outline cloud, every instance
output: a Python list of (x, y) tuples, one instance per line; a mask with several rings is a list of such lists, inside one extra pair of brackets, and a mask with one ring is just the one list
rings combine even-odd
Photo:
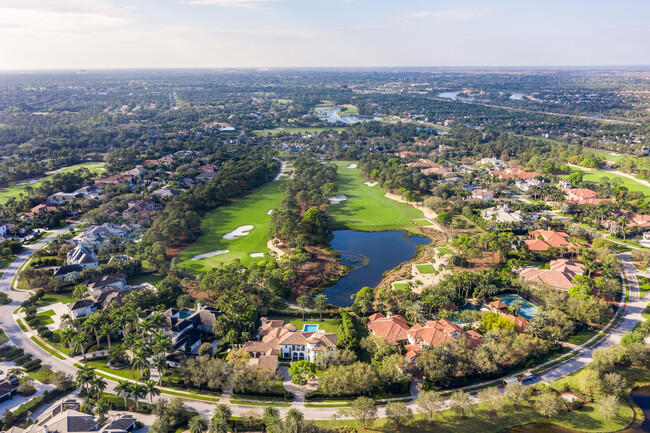
[(421, 11), (415, 11), (407, 12), (395, 18), (394, 22), (398, 23), (413, 22), (422, 22), (427, 21), (445, 23), (464, 22), (493, 15), (494, 11), (493, 10), (474, 8), (458, 8), (454, 9)]
[(242, 8), (261, 8), (264, 4), (281, 2), (286, 0), (186, 0), (182, 2), (190, 5), (212, 5), (225, 7)]

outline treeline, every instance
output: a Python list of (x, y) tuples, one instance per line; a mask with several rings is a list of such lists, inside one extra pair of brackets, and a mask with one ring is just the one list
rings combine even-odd
[(301, 155), (296, 161), (293, 177), (283, 185), (283, 197), (281, 209), (275, 209), (271, 215), (269, 227), (269, 235), (271, 239), (280, 239), (287, 242), (290, 247), (327, 244), (332, 239), (332, 233), (325, 206), (329, 198), (337, 192), (336, 181), (336, 166), (322, 163), (313, 157)]

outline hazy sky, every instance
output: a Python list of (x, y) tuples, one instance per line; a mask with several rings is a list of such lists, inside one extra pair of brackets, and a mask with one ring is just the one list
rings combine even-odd
[(650, 65), (650, 2), (646, 0), (454, 0), (41, 0), (0, 0), (0, 69), (123, 68), (163, 67), (387, 66), (548, 65)]

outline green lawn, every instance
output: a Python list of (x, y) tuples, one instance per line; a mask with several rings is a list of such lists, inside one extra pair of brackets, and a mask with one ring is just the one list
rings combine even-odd
[(259, 137), (264, 136), (272, 136), (286, 134), (311, 134), (320, 133), (324, 131), (330, 131), (339, 132), (343, 131), (346, 127), (281, 127), (283, 128), (270, 129), (256, 130), (252, 131), (254, 135)]
[(401, 230), (418, 233), (417, 228), (410, 221), (423, 218), (422, 212), (411, 206), (386, 198), (384, 190), (378, 185), (371, 187), (364, 184), (365, 180), (361, 176), (361, 168), (345, 168), (351, 163), (347, 161), (337, 161), (338, 173), (337, 185), (339, 194), (345, 195), (347, 199), (335, 205), (331, 205), (328, 212), (335, 229), (348, 229), (364, 231)]
[(403, 289), (407, 289), (410, 287), (409, 283), (394, 283), (393, 285), (395, 289), (401, 290)]
[(323, 313), (323, 321), (321, 322), (318, 317), (312, 319), (308, 318), (304, 321), (299, 317), (297, 318), (292, 317), (276, 316), (270, 316), (269, 319), (276, 320), (284, 320), (285, 325), (290, 323), (296, 326), (297, 330), (303, 330), (304, 325), (309, 324), (315, 324), (319, 326), (319, 330), (326, 331), (324, 332), (339, 333), (339, 325), (337, 324), (335, 319), (330, 318), (326, 318), (327, 313)]
[(9, 339), (5, 333), (1, 328), (0, 331), (0, 345), (1, 345), (9, 341)]
[(105, 361), (88, 361), (84, 364), (91, 367), (94, 369), (104, 371), (104, 372), (132, 380), (139, 380), (140, 376), (139, 370), (134, 371), (129, 367), (123, 369), (115, 370), (111, 369), (107, 366)]
[(601, 330), (595, 327), (590, 327), (590, 329), (586, 329), (579, 332), (567, 338), (567, 342), (573, 344), (580, 345), (584, 343), (597, 334)]
[(342, 106), (339, 112), (339, 115), (344, 116), (356, 116), (359, 114), (358, 109), (357, 107), (353, 106)]
[(155, 286), (165, 277), (155, 274), (143, 274), (127, 278), (127, 284), (136, 286), (145, 283), (149, 283)]
[(440, 247), (436, 249), (441, 253), (446, 255), (448, 254), (452, 254), (453, 252), (450, 248), (446, 247)]
[(71, 303), (76, 300), (71, 293), (63, 293), (59, 294), (51, 293), (47, 293), (44, 297), (40, 299), (37, 305), (38, 308), (53, 304), (60, 302), (64, 304)]
[(37, 314), (36, 316), (39, 320), (39, 326), (46, 326), (54, 323), (53, 319), (52, 318), (55, 314), (56, 313), (52, 310), (48, 310)]
[[(604, 177), (609, 179), (618, 178), (622, 181), (622, 186), (627, 187), (629, 191), (640, 191), (646, 196), (646, 200), (650, 199), (650, 188), (632, 179), (614, 174), (606, 171), (598, 170), (593, 171), (576, 169), (572, 168), (571, 173), (578, 172), (582, 173), (584, 182), (600, 183), (600, 179)], [(566, 177), (569, 175), (565, 175), (561, 177)]]
[[(476, 405), (472, 414), (462, 420), (454, 411), (448, 410), (439, 412), (434, 416), (435, 424), (430, 426), (423, 414), (417, 414), (413, 423), (401, 429), (401, 431), (411, 433), (429, 432), (442, 433), (495, 433), (514, 426), (537, 422), (545, 423), (549, 422), (581, 431), (592, 432), (614, 432), (625, 428), (632, 422), (634, 417), (632, 409), (623, 401), (619, 406), (618, 416), (610, 420), (606, 420), (602, 417), (594, 404), (589, 404), (579, 411), (565, 412), (550, 420), (543, 418), (534, 408), (527, 406), (516, 408), (507, 403), (503, 410), (495, 414), (490, 413), (485, 403)], [(364, 432), (373, 433), (396, 432), (395, 426), (385, 418), (380, 418)], [(361, 428), (355, 421), (347, 420), (342, 422), (326, 421), (317, 421), (316, 424), (323, 426), (347, 425)]]
[[(178, 265), (192, 272), (203, 273), (221, 263), (229, 263), (238, 258), (244, 266), (259, 258), (250, 258), (249, 253), (263, 253), (268, 251), (266, 246), (268, 239), (268, 225), (270, 217), (267, 212), (272, 209), (279, 208), (281, 204), (282, 192), (280, 188), (282, 181), (277, 181), (266, 184), (244, 197), (233, 200), (230, 204), (216, 209), (206, 214), (201, 221), (202, 236), (178, 255), (177, 260)], [(254, 225), (249, 234), (232, 240), (222, 239), (224, 235), (244, 225)], [(197, 255), (208, 253), (219, 250), (228, 250), (228, 253), (197, 260), (190, 260)]]
[(420, 265), (416, 265), (417, 270), (421, 273), (424, 274), (431, 274), (435, 272), (434, 268), (432, 264), (422, 264)]
[[(9, 198), (13, 197), (18, 198), (22, 192), (24, 194), (28, 186), (35, 188), (41, 185), (45, 179), (53, 175), (54, 174), (49, 175), (46, 175), (38, 179), (38, 181), (29, 185), (17, 185), (18, 183), (22, 183), (25, 181), (13, 182), (10, 183), (9, 187), (0, 189), (0, 204), (4, 204)], [(105, 164), (103, 163), (86, 163), (68, 167), (56, 172), (59, 173), (71, 172), (77, 169), (86, 168), (96, 173), (101, 173), (101, 169)]]

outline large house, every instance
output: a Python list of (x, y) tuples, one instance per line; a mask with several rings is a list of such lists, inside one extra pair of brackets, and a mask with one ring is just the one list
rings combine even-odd
[(67, 254), (66, 265), (80, 265), (83, 269), (92, 268), (97, 268), (99, 263), (97, 256), (95, 254), (91, 248), (85, 245), (79, 244)]
[(474, 348), (481, 344), (481, 335), (474, 330), (464, 331), (457, 325), (445, 319), (434, 320), (426, 322), (425, 325), (416, 324), (411, 328), (402, 316), (389, 314), (385, 316), (381, 313), (375, 313), (369, 317), (368, 327), (373, 335), (384, 338), (387, 343), (395, 346), (403, 344), (406, 351), (406, 357), (412, 362), (424, 347), (438, 347), (446, 341), (457, 340), (463, 335), (470, 339)]
[(247, 342), (243, 347), (254, 359), (263, 356), (274, 356), (289, 360), (307, 360), (314, 362), (317, 354), (326, 352), (331, 355), (335, 355), (338, 336), (336, 333), (329, 333), (321, 331), (300, 331), (292, 324), (286, 324), (281, 320), (270, 320), (266, 318), (261, 318), (261, 325), (258, 331), (258, 340)]
[(99, 277), (93, 278), (83, 282), (82, 285), (86, 286), (90, 291), (97, 290), (107, 287), (114, 287), (120, 290), (125, 290), (126, 286), (126, 276), (123, 274), (117, 274), (113, 275), (107, 275)]
[[(197, 310), (171, 308), (162, 313), (166, 320), (161, 329), (171, 337), (174, 350), (194, 353), (198, 353), (198, 349), (203, 342), (203, 333), (213, 333), (214, 324), (220, 313), (211, 307), (204, 307), (199, 304)], [(155, 312), (150, 313), (155, 315)]]
[(517, 178), (523, 180), (535, 178), (540, 176), (540, 174), (536, 172), (526, 172), (526, 171), (514, 168), (509, 168), (500, 172), (498, 171), (492, 172), (495, 174), (501, 179), (506, 179)]
[(576, 275), (583, 275), (585, 271), (585, 265), (570, 260), (562, 259), (560, 260), (554, 260), (550, 262), (550, 269), (526, 268), (520, 272), (520, 277), (532, 282), (549, 285), (556, 288), (562, 289), (567, 291), (573, 287), (573, 280)]
[(472, 192), (472, 198), (475, 199), (483, 201), (487, 201), (492, 199), (495, 197), (495, 193), (493, 191), (486, 189), (477, 189)]
[(76, 243), (96, 246), (103, 244), (108, 243), (111, 237), (126, 238), (141, 227), (136, 224), (125, 224), (121, 225), (110, 223), (106, 223), (99, 226), (91, 226), (87, 228), (73, 239)]
[(18, 427), (13, 427), (7, 430), (7, 433), (122, 433), (126, 433), (135, 430), (137, 420), (133, 415), (126, 413), (120, 413), (109, 415), (108, 419), (105, 423), (100, 425), (94, 416), (79, 411), (71, 408), (69, 406), (79, 408), (81, 404), (77, 401), (69, 401), (53, 406), (50, 410), (39, 416), (36, 422), (24, 428)]
[[(569, 241), (569, 235), (566, 233), (540, 229), (529, 232), (531, 239), (525, 240), (525, 243), (530, 251), (534, 253), (538, 253), (546, 251), (552, 247), (558, 248), (565, 247), (570, 251), (582, 246), (578, 243)], [(573, 252), (568, 253), (573, 255)]]
[(122, 212), (122, 217), (128, 221), (132, 221), (144, 219), (148, 219), (150, 215), (158, 211), (163, 209), (163, 206), (151, 200), (136, 200), (128, 203), (128, 208)]
[(81, 199), (85, 198), (83, 194), (77, 192), (69, 193), (62, 192), (58, 192), (47, 197), (47, 203), (61, 204), (71, 202), (76, 199)]
[(538, 219), (539, 215), (535, 213), (526, 213), (518, 210), (516, 211), (511, 210), (507, 205), (496, 206), (488, 208), (481, 211), (481, 216), (487, 220), (494, 220), (498, 222), (509, 223), (527, 223)]

